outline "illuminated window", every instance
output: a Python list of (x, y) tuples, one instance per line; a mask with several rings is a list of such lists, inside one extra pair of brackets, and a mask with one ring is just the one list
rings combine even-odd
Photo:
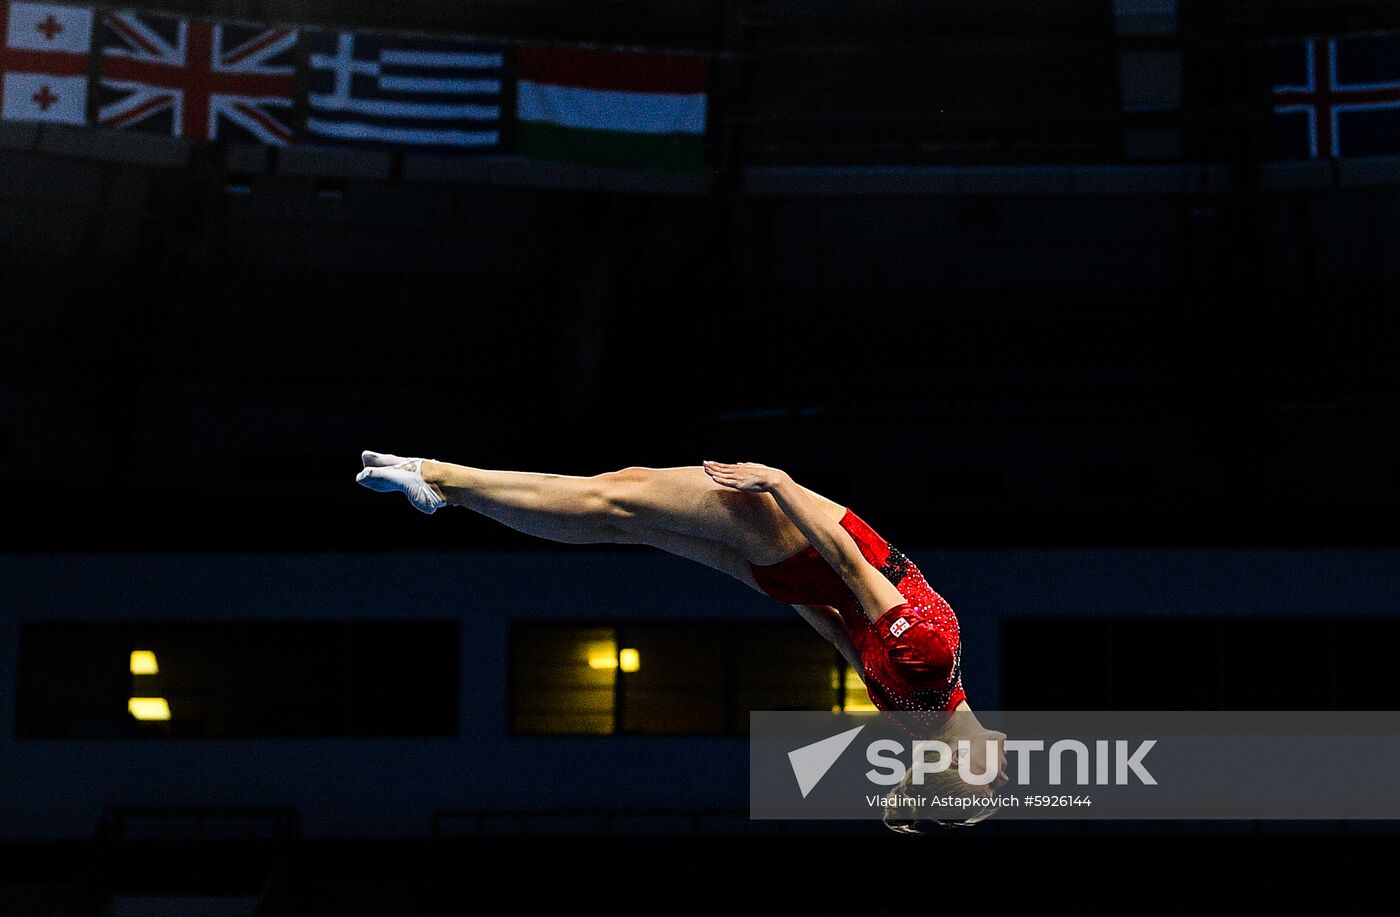
[(158, 661), (153, 651), (146, 650), (133, 650), (130, 655), (130, 670), (133, 675), (153, 675), (159, 673)]
[(600, 626), (518, 621), (512, 629), (511, 731), (528, 734), (745, 734), (750, 710), (830, 710), (852, 702), (844, 686), (846, 666), (834, 649), (803, 622), (625, 622)]
[(647, 663), (636, 672), (621, 675), (617, 695), (618, 731), (636, 733), (723, 733), (727, 724), (725, 693), (726, 679), (725, 628), (704, 623), (657, 624), (630, 624), (617, 628), (624, 637), (620, 642), (635, 647)]
[[(611, 628), (520, 627), (513, 632), (512, 677), (514, 703), (513, 722), (516, 731), (534, 733), (608, 734), (614, 731), (618, 669), (615, 631)], [(519, 690), (527, 684), (530, 690)]]
[(802, 621), (788, 622), (745, 622), (734, 627), (734, 683), (736, 704), (732, 714), (731, 730), (747, 733), (749, 710), (830, 710), (842, 702), (836, 683), (845, 665), (833, 647)]
[(457, 621), (330, 622), (240, 621), (236, 622), (26, 622), (21, 631), (17, 732), (19, 738), (330, 736), (440, 736), (457, 734), (459, 641)]
[(850, 712), (872, 712), (878, 710), (871, 701), (865, 685), (858, 672), (848, 664), (841, 666), (840, 671), (842, 698), (841, 709)]

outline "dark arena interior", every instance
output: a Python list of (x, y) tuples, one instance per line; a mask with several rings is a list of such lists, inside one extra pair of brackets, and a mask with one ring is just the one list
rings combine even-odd
[[(1, 917), (618, 913), (624, 914), (1233, 913), (1261, 908), (1356, 913), (1387, 890), (1400, 832), (1390, 817), (1226, 817), (1234, 783), (1210, 787), (1220, 817), (993, 819), (908, 837), (873, 819), (756, 819), (750, 807), (751, 711), (870, 711), (862, 674), (787, 605), (638, 538), (548, 540), (457, 505), (429, 515), (355, 484), (366, 448), (473, 467), (589, 477), (619, 470), (759, 462), (856, 512), (906, 553), (959, 616), (963, 686), (975, 711), (1400, 711), (1400, 90), (1400, 5), (1376, 0), (469, 0), (463, 3), (278, 0), (155, 0), (136, 9), (2, 0), (0, 139), (0, 878)], [(1299, 766), (1321, 768), (1317, 743), (1302, 743)]]

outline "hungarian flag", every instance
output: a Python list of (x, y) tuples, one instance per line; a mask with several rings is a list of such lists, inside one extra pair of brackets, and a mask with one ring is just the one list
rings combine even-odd
[(684, 170), (703, 166), (707, 99), (708, 61), (704, 57), (622, 51), (521, 46), (518, 53), (516, 150), (523, 155), (603, 165)]
[(3, 75), (3, 96), (0, 102), (0, 115), (6, 120), (44, 121), (80, 124), (86, 121), (89, 55), (92, 45), (93, 13), (92, 9), (23, 2), (0, 3), (0, 24), (6, 38), (0, 53), (0, 71)]
[(1400, 34), (1374, 34), (1278, 42), (1273, 48), (1273, 154), (1279, 158), (1331, 158), (1400, 154)]

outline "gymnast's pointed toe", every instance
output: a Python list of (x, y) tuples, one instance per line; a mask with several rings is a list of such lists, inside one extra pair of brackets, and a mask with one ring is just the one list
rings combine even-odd
[(402, 492), (416, 509), (427, 514), (433, 513), (447, 504), (440, 491), (425, 481), (420, 470), (422, 459), (409, 459), (390, 466), (369, 465), (363, 468), (356, 477), (356, 481), (367, 488), (380, 492), (397, 491)]
[(379, 453), (369, 450), (362, 451), (362, 465), (366, 467), (385, 467), (402, 464), (406, 459), (393, 454)]

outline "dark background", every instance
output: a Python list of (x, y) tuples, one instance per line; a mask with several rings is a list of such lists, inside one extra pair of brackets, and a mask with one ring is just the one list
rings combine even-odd
[[(331, 157), (317, 176), (285, 156), (249, 173), (245, 151), (200, 144), (176, 168), (6, 150), (0, 181), (4, 309), (0, 446), (11, 481), (7, 550), (336, 550), (354, 547), (367, 519), (393, 543), (422, 548), (531, 544), (486, 523), (457, 525), (447, 542), (346, 484), (363, 447), (496, 467), (589, 474), (625, 465), (694, 464), (707, 457), (771, 463), (879, 518), (906, 543), (938, 545), (1389, 545), (1400, 485), (1397, 427), (1396, 192), (1394, 184), (1349, 185), (1320, 161), (1322, 180), (1292, 188), (1269, 171), (1266, 37), (1400, 24), (1387, 4), (1183, 4), (1176, 36), (1118, 36), (1109, 2), (1058, 3), (1053, 16), (1028, 3), (881, 4), (878, 14), (781, 3), (709, 5), (605, 3), (395, 9), (257, 4), (199, 6), (200, 11), (307, 22), (345, 21), (680, 47), (715, 51), (710, 183), (701, 191), (646, 193), (358, 178)], [(1189, 192), (1135, 192), (1101, 171), (1086, 172), (1066, 193), (1054, 178), (971, 182), (972, 193), (944, 193), (960, 165), (1211, 169)], [(899, 191), (872, 189), (857, 173), (890, 166), (947, 170)], [(1129, 107), (1121, 99), (1133, 53), (1150, 61), (1131, 94), (1168, 100)], [(103, 154), (100, 141), (69, 136), (69, 147)], [(812, 165), (855, 169), (812, 180)], [(773, 191), (801, 173), (800, 191)]]
[[(714, 54), (706, 175), (493, 181), (421, 180), (412, 155), (303, 161), (210, 145), (118, 156), (103, 135), (57, 134), (41, 145), (6, 124), (0, 151), (0, 464), (7, 482), (0, 547), (81, 579), (85, 555), (123, 555), (136, 579), (148, 554), (345, 554), (537, 552), (544, 570), (560, 555), (641, 550), (547, 545), (461, 511), (431, 521), (353, 484), (363, 448), (485, 466), (588, 475), (624, 466), (759, 460), (854, 508), (906, 551), (985, 551), (1008, 571), (1022, 549), (1261, 549), (1283, 570), (1298, 549), (1337, 548), (1335, 581), (1347, 578), (1349, 552), (1400, 547), (1394, 516), (1400, 501), (1400, 172), (1392, 162), (1276, 162), (1267, 107), (1270, 40), (1350, 30), (1400, 29), (1394, 4), (1183, 0), (1168, 31), (1124, 32), (1129, 7), (1104, 0), (836, 3), (626, 1), (430, 4), (162, 3), (160, 9), (205, 15), (683, 49)], [(1356, 905), (1396, 841), (1389, 824), (989, 825), (925, 839), (807, 827), (641, 841), (611, 824), (606, 842), (537, 837), (393, 842), (352, 834), (294, 844), (301, 878), (264, 896), (281, 913), (451, 913), (507, 896), (525, 913), (544, 901), (706, 912), (760, 902), (817, 912), (908, 910), (879, 891), (906, 882), (926, 907), (1221, 911), (1235, 903)], [(1132, 708), (1163, 705), (1187, 655), (1194, 707), (1385, 707), (1400, 701), (1387, 674), (1395, 611), (1379, 598), (1362, 623), (1336, 605), (1304, 610), (1271, 578), (1230, 581), (1230, 553), (1209, 575), (1254, 603), (1245, 622), (1229, 607), (1163, 602), (1152, 621), (1074, 621), (1071, 607), (997, 637), (1004, 704)], [(91, 913), (132, 849), (99, 840), (6, 842), (14, 913)], [(172, 846), (164, 888), (237, 885), (235, 848)], [(193, 571), (178, 588), (189, 600), (238, 604), (228, 583), (205, 590)], [(65, 614), (33, 598), (5, 603), (8, 620)], [(1087, 579), (1063, 585), (1092, 605), (1105, 586)], [(103, 779), (75, 742), (71, 769)], [(1300, 704), (1293, 687), (1307, 677), (1326, 687)], [(587, 783), (562, 764), (550, 784)], [(1043, 576), (1056, 565), (1043, 555), (1023, 568)], [(626, 808), (623, 796), (593, 801), (604, 812)], [(1271, 604), (1289, 604), (1290, 622), (1270, 620)], [(1094, 688), (1067, 691), (1067, 670)]]

